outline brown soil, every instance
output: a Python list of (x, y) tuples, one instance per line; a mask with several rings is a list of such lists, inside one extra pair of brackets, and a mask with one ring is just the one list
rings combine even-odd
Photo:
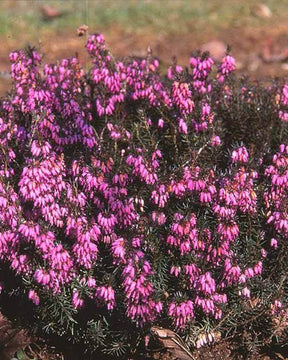
[[(211, 346), (207, 346), (200, 349), (196, 351), (192, 352), (193, 359), (196, 360), (288, 360), (288, 355), (280, 351), (274, 351), (259, 353), (252, 353), (248, 354), (244, 352), (242, 354), (239, 350), (239, 346), (230, 342), (222, 341), (221, 343), (215, 344)], [(153, 360), (174, 360), (169, 353), (164, 351), (154, 354)]]

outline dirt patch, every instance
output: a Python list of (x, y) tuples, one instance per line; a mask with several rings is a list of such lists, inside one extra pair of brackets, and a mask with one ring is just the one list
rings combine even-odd
[[(270, 350), (259, 352), (261, 353), (253, 352), (248, 353), (245, 351), (240, 351), (239, 344), (223, 340), (223, 341), (213, 345), (203, 347), (203, 348), (196, 350), (191, 353), (193, 360), (288, 360), (288, 355), (287, 350), (275, 349), (268, 349)], [(161, 352), (157, 352), (152, 355), (150, 355), (145, 359), (150, 360), (176, 360), (165, 350)]]

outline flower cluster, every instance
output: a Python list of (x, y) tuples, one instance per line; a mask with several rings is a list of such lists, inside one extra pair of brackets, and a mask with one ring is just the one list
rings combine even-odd
[(270, 165), (265, 171), (265, 175), (270, 179), (269, 190), (266, 191), (264, 195), (267, 214), (267, 223), (273, 226), (274, 236), (271, 240), (271, 246), (277, 247), (278, 243), (277, 238), (287, 238), (288, 236), (288, 162), (288, 145), (281, 144), (279, 150), (280, 151), (273, 156), (273, 165)]
[(142, 325), (147, 321), (151, 321), (155, 320), (156, 315), (162, 311), (163, 306), (161, 302), (153, 299), (153, 296), (155, 291), (149, 278), (153, 273), (150, 263), (143, 259), (143, 254), (140, 250), (134, 253), (134, 258), (129, 259), (128, 263), (123, 270), (124, 283), (127, 305), (127, 316), (132, 319), (135, 319), (138, 325)]
[(218, 81), (221, 83), (223, 83), (228, 76), (229, 76), (231, 72), (235, 71), (236, 68), (235, 63), (235, 59), (230, 55), (226, 55), (222, 60), (221, 64), (218, 71)]
[[(230, 123), (225, 129), (225, 118), (234, 99), (229, 83), (229, 75), (235, 68), (234, 59), (229, 55), (225, 56), (217, 72), (213, 72), (213, 60), (206, 55), (190, 58), (191, 70), (185, 72), (181, 66), (173, 64), (164, 79), (159, 74), (159, 61), (148, 54), (147, 59), (131, 59), (116, 61), (107, 49), (103, 34), (89, 36), (86, 46), (92, 60), (92, 70), (86, 73), (77, 58), (65, 59), (57, 64), (46, 64), (41, 71), (41, 58), (35, 50), (13, 52), (10, 57), (13, 86), (11, 94), (0, 102), (0, 261), (22, 280), (22, 293), (38, 308), (45, 309), (47, 297), (58, 306), (62, 295), (69, 304), (66, 313), (92, 311), (87, 318), (96, 319), (98, 314), (117, 315), (131, 325), (144, 326), (170, 318), (171, 325), (184, 331), (205, 318), (215, 322), (234, 305), (235, 297), (247, 302), (253, 295), (253, 283), (265, 276), (269, 254), (284, 246), (288, 237), (287, 204), (288, 192), (288, 146), (283, 138), (286, 130), (285, 113), (280, 113), (282, 129), (275, 136), (270, 149), (258, 159), (253, 159), (257, 138), (253, 147), (235, 142), (232, 147), (226, 148)], [(282, 89), (281, 106), (287, 106), (287, 84)], [(274, 155), (272, 166), (269, 157), (281, 143), (280, 150)], [(228, 104), (224, 114), (221, 105)], [(244, 96), (236, 101), (247, 101)], [(275, 103), (276, 117), (279, 109)]]
[(282, 108), (279, 112), (279, 117), (282, 121), (287, 122), (288, 122), (288, 110), (287, 112), (288, 106), (288, 85), (284, 85), (282, 91), (280, 102)]
[(191, 57), (190, 60), (190, 65), (192, 69), (193, 88), (200, 93), (204, 93), (212, 91), (212, 87), (208, 80), (208, 76), (210, 73), (212, 69), (214, 62), (211, 57), (202, 56), (204, 57), (197, 56), (199, 57)]

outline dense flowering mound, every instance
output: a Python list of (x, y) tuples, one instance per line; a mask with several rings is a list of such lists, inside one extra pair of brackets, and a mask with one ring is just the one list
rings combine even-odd
[(288, 313), (287, 304), (288, 173), (288, 86), (273, 84), (267, 89), (246, 82), (240, 83), (229, 77), (235, 69), (235, 61), (228, 53), (217, 67), (206, 53), (190, 58), (190, 68), (185, 69), (175, 63), (169, 68), (166, 78), (159, 75), (159, 61), (148, 54), (147, 58), (116, 61), (106, 48), (103, 35), (89, 36), (86, 46), (93, 63), (91, 71), (84, 71), (77, 58), (63, 59), (59, 64), (40, 67), (41, 57), (34, 49), (16, 51), (10, 54), (13, 88), (0, 105), (0, 248), (2, 296), (32, 301), (36, 327), (85, 343), (93, 350), (99, 347), (112, 354), (122, 354), (139, 332), (144, 334), (152, 324), (162, 325), (186, 334), (191, 344), (201, 347), (200, 332), (212, 333), (217, 328), (225, 333), (256, 320), (270, 322), (265, 339), (278, 335), (283, 321)]

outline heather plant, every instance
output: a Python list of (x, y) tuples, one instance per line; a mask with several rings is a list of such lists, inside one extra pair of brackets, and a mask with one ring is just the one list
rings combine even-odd
[(273, 83), (268, 88), (232, 77), (236, 62), (228, 53), (219, 66), (206, 54), (197, 54), (190, 59), (188, 69), (173, 63), (164, 77), (159, 73), (159, 61), (149, 53), (146, 59), (129, 58), (118, 62), (106, 47), (103, 34), (89, 36), (86, 46), (93, 65), (88, 72), (83, 69), (77, 58), (64, 59), (58, 64), (41, 64), (42, 58), (34, 49), (20, 50), (10, 54), (13, 85), (11, 91), (0, 103), (0, 254), (2, 302), (16, 301), (24, 307), (35, 332), (59, 336), (82, 345), (90, 352), (99, 351), (112, 355), (124, 355), (144, 344), (144, 338), (153, 324), (164, 326), (181, 333), (191, 347), (200, 347), (220, 331), (223, 336), (245, 330), (251, 344), (265, 344), (283, 341), (288, 317), (287, 291), (288, 185), (288, 133), (287, 129), (288, 97), (287, 85)]

